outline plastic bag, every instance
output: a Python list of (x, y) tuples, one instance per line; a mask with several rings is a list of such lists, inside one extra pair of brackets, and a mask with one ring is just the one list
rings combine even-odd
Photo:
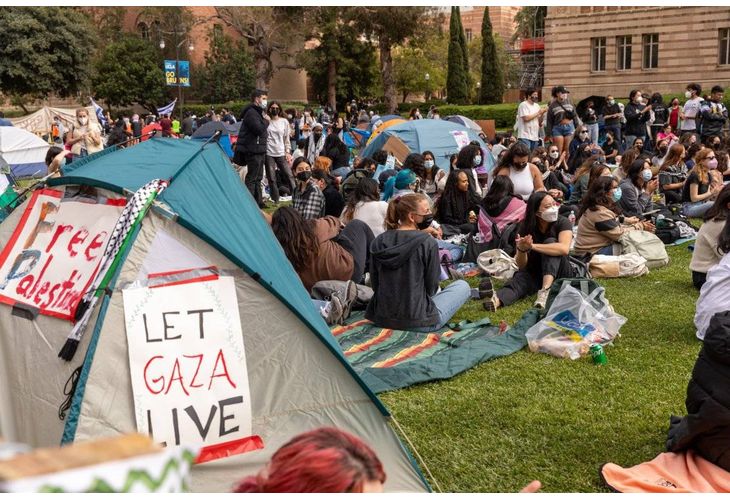
[(514, 258), (510, 257), (507, 253), (500, 249), (492, 249), (481, 253), (478, 257), (477, 262), (480, 269), (489, 275), (497, 279), (505, 281), (511, 279), (518, 268)]
[[(566, 283), (555, 298), (545, 318), (530, 328), (526, 333), (529, 348), (533, 352), (541, 352), (564, 358), (576, 359), (588, 353), (591, 345), (596, 344), (607, 345), (618, 335), (621, 327), (628, 319), (614, 312), (603, 295), (605, 290), (600, 286), (587, 295)], [(602, 304), (599, 311), (593, 304)]]

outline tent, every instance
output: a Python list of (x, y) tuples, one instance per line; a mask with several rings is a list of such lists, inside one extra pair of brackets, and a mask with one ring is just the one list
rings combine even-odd
[[(135, 385), (143, 373), (134, 360), (149, 347), (190, 349), (211, 336), (210, 328), (203, 333), (204, 307), (164, 318), (194, 318), (189, 328), (161, 329), (162, 319), (144, 306), (145, 297), (175, 292), (178, 298), (159, 303), (173, 309), (193, 299), (210, 301), (211, 308), (225, 308), (227, 314), (214, 316), (226, 327), (212, 333), (229, 332), (220, 344), (221, 352), (239, 344), (238, 358), (218, 368), (214, 387), (210, 365), (195, 370), (196, 350), (174, 359), (183, 364), (167, 372), (148, 363), (154, 373), (144, 380), (155, 387), (168, 381), (167, 392), (148, 388), (161, 406), (169, 397), (181, 398), (179, 411), (168, 412), (165, 427), (181, 431), (173, 436), (187, 446), (189, 436), (219, 435), (249, 427), (250, 437), (235, 442), (250, 451), (193, 466), (191, 488), (198, 492), (228, 492), (236, 480), (259, 470), (275, 450), (296, 434), (322, 426), (336, 426), (362, 437), (375, 448), (387, 471), (386, 491), (428, 491), (417, 466), (389, 424), (389, 412), (349, 365), (245, 187), (217, 143), (155, 138), (130, 148), (108, 150), (65, 166), (64, 176), (53, 180), (0, 224), (0, 431), (7, 439), (45, 447), (137, 431), (141, 421), (152, 427), (149, 413), (140, 412), (143, 396)], [(121, 252), (122, 262), (100, 301), (71, 363), (56, 357), (72, 324), (63, 315), (74, 310), (72, 291), (84, 290), (78, 269), (96, 269), (86, 258), (98, 256), (116, 220), (108, 216), (120, 213), (127, 195), (154, 179), (172, 179), (133, 233), (132, 243)], [(182, 390), (186, 384), (196, 398), (200, 391), (234, 387), (242, 396), (202, 410), (196, 422)], [(18, 246), (20, 256), (33, 256), (41, 269), (6, 271)], [(16, 234), (25, 226), (41, 227), (53, 220), (58, 231), (37, 231), (37, 245)], [(62, 291), (44, 301), (55, 289), (42, 284), (33, 290), (29, 281), (41, 282), (40, 272), (62, 280)], [(35, 207), (43, 197), (56, 197), (58, 210), (43, 204), (40, 211)], [(136, 324), (149, 313), (150, 328), (125, 328), (125, 324)], [(64, 386), (68, 395), (65, 421), (58, 420), (59, 407), (64, 401)], [(249, 415), (234, 412), (231, 402), (249, 405)], [(186, 286), (205, 287), (206, 293), (174, 291)], [(142, 306), (130, 307), (128, 302), (144, 291)], [(242, 370), (245, 382), (221, 379)], [(47, 242), (58, 233), (58, 242), (47, 256)], [(163, 360), (169, 370), (172, 358), (165, 356)], [(84, 228), (86, 236), (77, 234), (76, 227)]]
[(15, 177), (27, 177), (46, 174), (45, 156), (49, 147), (48, 143), (34, 134), (18, 127), (0, 127), (0, 171), (10, 169), (10, 173)]
[[(45, 106), (29, 115), (17, 118), (10, 119), (14, 126), (26, 130), (35, 134), (42, 135), (50, 134), (53, 124), (53, 116), (59, 116), (67, 132), (72, 127), (76, 120), (75, 116), (76, 108), (58, 108)], [(90, 123), (99, 124), (93, 105), (85, 107), (88, 113)]]
[(376, 128), (373, 131), (368, 141), (368, 145), (371, 142), (379, 135), (388, 128), (394, 125), (406, 122), (406, 120), (399, 118), (392, 118), (391, 120), (385, 121)]
[(216, 132), (221, 131), (221, 136), (217, 139), (223, 150), (225, 151), (229, 158), (233, 158), (234, 154), (231, 146), (231, 142), (229, 125), (219, 121), (210, 121), (212, 122), (207, 122), (200, 127), (192, 134), (191, 139), (197, 139), (206, 140), (212, 137)]
[(482, 127), (475, 122), (469, 118), (462, 115), (451, 115), (453, 116), (448, 116), (445, 120), (457, 123), (473, 130), (478, 134), (483, 132)]
[[(371, 157), (376, 152), (382, 149), (389, 137), (396, 136), (407, 145), (411, 152), (423, 153), (425, 151), (430, 151), (434, 154), (436, 165), (447, 172), (450, 170), (449, 157), (457, 152), (463, 147), (472, 141), (477, 141), (484, 151), (488, 149), (476, 132), (461, 125), (445, 120), (433, 120), (427, 119), (409, 121), (391, 126), (381, 133), (378, 137), (371, 141), (360, 154), (364, 157)], [(485, 155), (485, 162), (494, 162), (490, 155)], [(492, 164), (486, 165), (487, 170), (491, 170)]]

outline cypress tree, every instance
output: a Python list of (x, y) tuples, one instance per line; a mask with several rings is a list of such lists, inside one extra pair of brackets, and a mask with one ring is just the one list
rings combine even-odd
[(481, 86), (479, 100), (479, 104), (494, 104), (501, 103), (504, 91), (504, 80), (501, 67), (498, 60), (497, 51), (492, 29), (491, 21), (489, 17), (489, 8), (485, 6), (481, 32), (482, 42), (482, 53)]
[(460, 7), (456, 6), (456, 15), (458, 23), (457, 31), (459, 36), (459, 43), (462, 50), (464, 66), (463, 65), (467, 88), (467, 100), (471, 100), (472, 78), (469, 69), (469, 58), (468, 47), (462, 22), (460, 12)]
[(450, 22), (450, 34), (448, 52), (448, 64), (447, 85), (448, 103), (465, 104), (468, 99), (468, 89), (463, 56), (463, 51), (459, 39), (459, 28), (460, 24), (458, 12), (458, 8), (452, 7)]

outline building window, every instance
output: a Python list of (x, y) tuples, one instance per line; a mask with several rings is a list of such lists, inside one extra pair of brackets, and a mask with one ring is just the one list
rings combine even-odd
[(606, 70), (606, 37), (591, 38), (592, 55), (591, 58), (591, 70), (594, 72), (601, 72)]
[(723, 28), (719, 30), (719, 61), (718, 61), (720, 65), (730, 65), (730, 28)]
[(632, 36), (618, 36), (616, 39), (617, 68), (617, 70), (631, 70), (632, 46)]
[(659, 38), (659, 34), (645, 34), (643, 37), (643, 69), (654, 69), (658, 68), (658, 60)]
[(473, 38), (473, 33), (471, 29), (466, 29), (465, 32), (467, 42), (471, 42)]
[(149, 40), (150, 36), (149, 28), (148, 27), (146, 23), (142, 22), (139, 22), (137, 26), (137, 30), (141, 38), (145, 40)]

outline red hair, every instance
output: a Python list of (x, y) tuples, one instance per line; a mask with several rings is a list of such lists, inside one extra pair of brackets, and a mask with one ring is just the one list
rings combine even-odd
[(296, 436), (274, 453), (269, 463), (258, 475), (246, 477), (233, 490), (237, 493), (335, 493), (362, 492), (366, 482), (375, 481), (385, 482), (386, 477), (382, 464), (373, 450), (356, 436), (334, 428), (320, 428)]

